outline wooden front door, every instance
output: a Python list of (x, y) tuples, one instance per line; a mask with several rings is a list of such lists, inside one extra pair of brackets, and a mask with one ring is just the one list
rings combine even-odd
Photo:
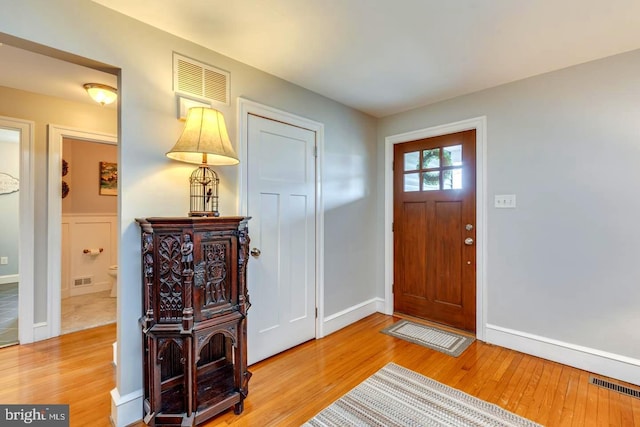
[(462, 132), (398, 144), (394, 145), (394, 307), (395, 311), (475, 332), (476, 328), (475, 237), (476, 200), (475, 167), (475, 129)]

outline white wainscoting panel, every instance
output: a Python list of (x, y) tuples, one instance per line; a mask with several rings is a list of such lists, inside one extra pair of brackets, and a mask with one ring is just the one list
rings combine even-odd
[[(111, 289), (111, 279), (108, 272), (109, 267), (117, 263), (117, 215), (62, 215), (61, 286), (62, 298), (103, 291)], [(94, 255), (84, 252), (84, 250), (99, 250), (103, 251)]]

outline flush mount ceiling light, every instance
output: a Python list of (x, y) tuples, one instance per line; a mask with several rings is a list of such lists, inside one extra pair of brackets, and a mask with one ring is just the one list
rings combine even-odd
[(88, 83), (83, 85), (83, 86), (93, 100), (99, 103), (104, 106), (104, 105), (113, 103), (117, 97), (117, 89), (107, 85), (95, 83)]

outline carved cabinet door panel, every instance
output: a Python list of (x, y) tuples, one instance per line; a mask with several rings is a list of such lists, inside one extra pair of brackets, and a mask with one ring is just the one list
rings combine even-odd
[(216, 313), (232, 309), (238, 302), (237, 287), (232, 285), (237, 282), (236, 271), (232, 266), (232, 262), (235, 258), (234, 254), (237, 252), (237, 241), (229, 236), (218, 236), (209, 232), (199, 232), (194, 235), (195, 257), (197, 261), (193, 267), (194, 273), (196, 316), (201, 312), (202, 318), (207, 318)]

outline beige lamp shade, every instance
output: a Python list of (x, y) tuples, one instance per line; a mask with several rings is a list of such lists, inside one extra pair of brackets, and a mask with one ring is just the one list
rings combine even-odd
[(166, 155), (169, 158), (189, 163), (208, 165), (234, 165), (239, 163), (238, 157), (229, 139), (223, 115), (215, 109), (200, 107), (189, 108), (183, 132), (174, 146)]

